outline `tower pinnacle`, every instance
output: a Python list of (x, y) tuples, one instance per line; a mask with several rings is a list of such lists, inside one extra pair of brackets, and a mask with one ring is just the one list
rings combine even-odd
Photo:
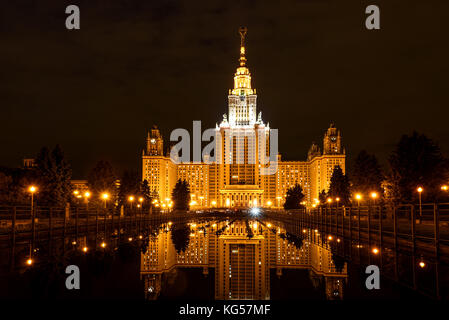
[(239, 30), (240, 35), (241, 39), (240, 52), (240, 57), (239, 62), (240, 60), (240, 66), (244, 66), (246, 65), (245, 48), (245, 39), (247, 32), (247, 28), (245, 27), (240, 27)]
[(255, 90), (251, 89), (251, 76), (248, 68), (246, 65), (247, 60), (245, 54), (246, 54), (245, 43), (247, 31), (247, 27), (240, 27), (239, 32), (241, 40), (240, 47), (240, 57), (239, 62), (240, 62), (234, 77), (234, 89), (231, 90), (231, 94), (236, 95), (244, 95), (255, 94)]

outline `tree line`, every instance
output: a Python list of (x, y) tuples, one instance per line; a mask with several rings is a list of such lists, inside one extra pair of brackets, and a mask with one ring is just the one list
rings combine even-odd
[[(415, 133), (402, 136), (389, 157), (387, 167), (383, 170), (376, 156), (363, 150), (356, 157), (349, 174), (344, 174), (342, 168), (335, 166), (331, 177), (329, 189), (320, 191), (318, 199), (314, 200), (315, 204), (322, 206), (337, 202), (342, 205), (349, 205), (363, 201), (375, 201), (392, 204), (417, 202), (421, 193), (422, 201), (433, 202), (449, 202), (449, 161), (442, 153), (437, 143), (423, 134)], [(289, 209), (300, 208), (305, 197), (301, 186), (296, 185), (288, 189), (284, 208)], [(417, 192), (420, 187), (422, 192)]]

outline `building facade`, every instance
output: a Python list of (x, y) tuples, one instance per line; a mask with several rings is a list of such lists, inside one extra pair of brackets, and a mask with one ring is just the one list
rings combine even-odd
[(339, 165), (345, 173), (345, 151), (342, 145), (341, 133), (332, 123), (324, 135), (322, 149), (314, 143), (310, 147), (306, 161), (282, 161), (280, 153), (274, 158), (276, 170), (268, 173), (261, 170), (268, 165), (263, 160), (269, 158), (272, 139), (270, 126), (262, 120), (262, 112), (257, 113), (257, 98), (256, 89), (252, 87), (251, 74), (247, 66), (245, 39), (246, 29), (241, 27), (240, 32), (241, 37), (239, 65), (234, 75), (234, 87), (228, 92), (228, 113), (223, 115), (223, 120), (215, 127), (215, 152), (213, 161), (176, 163), (163, 148), (164, 142), (161, 134), (157, 127), (153, 127), (148, 134), (146, 146), (142, 154), (142, 179), (147, 180), (152, 191), (157, 192), (160, 200), (169, 202), (174, 185), (178, 179), (186, 180), (189, 184), (192, 198), (191, 207), (203, 208), (218, 207), (282, 207), (288, 189), (298, 183), (304, 190), (306, 205), (311, 206), (316, 202), (321, 191), (328, 190), (331, 176), (335, 166)]

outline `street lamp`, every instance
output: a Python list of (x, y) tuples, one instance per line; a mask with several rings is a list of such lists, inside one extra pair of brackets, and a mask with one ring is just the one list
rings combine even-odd
[(340, 200), (339, 196), (338, 198), (337, 196), (335, 200), (336, 200), (336, 206), (338, 209), (338, 204)]
[(31, 196), (31, 214), (33, 217), (33, 211), (34, 207), (33, 209), (34, 203), (34, 194), (37, 190), (37, 187), (36, 187), (32, 185), (32, 186), (29, 187), (28, 190), (30, 192)]
[(84, 196), (86, 204), (86, 208), (88, 211), (88, 207), (89, 199), (91, 195), (89, 191), (86, 191), (84, 194)]
[(138, 201), (139, 201), (140, 204), (139, 205), (141, 211), (142, 211), (144, 198), (143, 197), (139, 197)]
[(374, 205), (376, 204), (376, 200), (378, 197), (378, 196), (377, 192), (372, 192), (371, 191), (370, 196), (373, 200)]
[(422, 206), (421, 195), (424, 190), (422, 187), (418, 187), (417, 189), (419, 197), (419, 202), (420, 222), (422, 218)]
[(358, 193), (355, 195), (355, 197), (358, 203), (358, 206), (360, 206), (360, 202), (362, 198), (362, 195)]
[(103, 193), (101, 196), (104, 201), (104, 207), (106, 210), (107, 201), (109, 197), (109, 194), (107, 193)]
[(327, 201), (329, 205), (328, 205), (330, 209), (331, 202), (332, 204), (332, 199), (331, 198), (327, 198)]
[(443, 185), (442, 187), (441, 185), (441, 190), (443, 191), (447, 191), (449, 188), (447, 185)]
[(132, 210), (133, 206), (134, 196), (130, 196), (129, 195), (128, 200), (130, 202), (130, 206)]

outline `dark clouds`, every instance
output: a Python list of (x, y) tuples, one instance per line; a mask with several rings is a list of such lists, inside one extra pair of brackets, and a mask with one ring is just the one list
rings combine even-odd
[[(109, 159), (117, 168), (138, 167), (146, 130), (154, 123), (160, 124), (166, 138), (172, 128), (191, 128), (193, 120), (203, 120), (203, 126), (213, 126), (227, 110), (227, 94), (238, 59), (238, 26), (248, 26), (248, 62), (258, 94), (258, 107), (272, 127), (280, 129), (280, 150), (284, 158), (303, 160), (312, 140), (318, 141), (332, 120), (342, 129), (345, 147), (351, 157), (363, 147), (384, 159), (401, 134), (417, 129), (438, 140), (445, 151), (449, 151), (448, 106), (448, 52), (446, 20), (449, 4), (443, 1), (335, 1), (328, 0), (254, 1), (89, 1), (19, 1), (2, 4), (0, 18), (0, 99), (2, 122), (0, 128), (1, 162), (6, 165), (18, 165), (23, 157), (35, 154), (42, 145), (61, 144), (72, 162), (76, 177), (83, 177), (97, 159)], [(364, 8), (373, 2), (381, 7), (381, 31), (364, 30)], [(76, 3), (81, 9), (81, 31), (67, 31), (64, 26), (65, 6)]]

